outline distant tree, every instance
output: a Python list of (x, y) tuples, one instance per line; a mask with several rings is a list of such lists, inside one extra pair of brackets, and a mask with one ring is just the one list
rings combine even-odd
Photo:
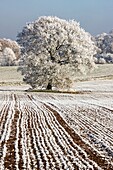
[(18, 61), (20, 57), (20, 48), (16, 41), (13, 41), (9, 39), (0, 39), (0, 65), (4, 66), (9, 65), (18, 65)]
[(11, 49), (12, 49), (12, 50), (14, 53), (17, 59), (21, 58), (20, 57), (20, 48), (17, 42), (9, 39), (7, 39), (3, 38), (5, 39), (0, 39), (0, 43), (1, 45), (0, 46), (2, 51), (7, 47)]
[(2, 53), (1, 52), (0, 61), (0, 65), (3, 66), (10, 66), (14, 65), (14, 63), (16, 59), (16, 57), (12, 49), (7, 47), (5, 48), (4, 49)]
[[(113, 62), (113, 60), (110, 58), (112, 58), (113, 50), (113, 30), (112, 30), (107, 34), (108, 33), (103, 33), (96, 36), (95, 38), (95, 42), (99, 49), (100, 48), (101, 49), (99, 54), (100, 54), (101, 57), (105, 59), (107, 63), (109, 63)], [(98, 53), (96, 56), (98, 57)]]
[(80, 24), (73, 20), (68, 21), (54, 17), (48, 16), (44, 16), (33, 22), (29, 23), (23, 28), (22, 32), (18, 34), (17, 42), (21, 45), (22, 49), (22, 59), (24, 67), (19, 67), (19, 68), (24, 76), (24, 81), (32, 86), (32, 88), (41, 87), (48, 89), (52, 89), (52, 87), (55, 87), (63, 89), (69, 88), (73, 85), (75, 75), (78, 71), (82, 73), (86, 72), (92, 69), (94, 66), (93, 56), (96, 52), (96, 47), (91, 39), (90, 34), (84, 31), (79, 25)]

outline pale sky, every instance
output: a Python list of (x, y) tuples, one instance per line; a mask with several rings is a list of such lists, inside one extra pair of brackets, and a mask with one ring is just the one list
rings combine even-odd
[(88, 32), (93, 35), (95, 35), (99, 34), (103, 32), (107, 32), (108, 33), (112, 28), (113, 30), (113, 0), (0, 0), (0, 38), (9, 38), (15, 40), (18, 33), (22, 30), (23, 26), (25, 26), (27, 22), (31, 22), (35, 20), (40, 16), (56, 16), (63, 19), (70, 20), (68, 19), (73, 19), (79, 22), (80, 22), (81, 27), (82, 27)]

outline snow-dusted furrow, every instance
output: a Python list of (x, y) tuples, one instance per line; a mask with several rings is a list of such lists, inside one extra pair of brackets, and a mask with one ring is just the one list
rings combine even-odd
[(36, 132), (35, 132), (36, 134), (38, 130), (39, 132), (39, 143), (41, 144), (40, 147), (40, 151), (42, 146), (42, 152), (43, 150), (45, 151), (41, 154), (43, 154), (46, 161), (46, 169), (49, 168), (47, 169), (51, 169), (53, 165), (54, 168), (57, 161), (55, 159), (54, 155), (54, 151), (51, 145), (50, 146), (50, 142), (48, 142), (50, 137), (49, 135), (48, 137), (48, 130), (47, 130), (48, 128), (46, 127), (45, 120), (44, 120), (42, 115), (43, 113), (39, 110), (37, 115), (36, 110), (35, 113), (36, 118), (35, 121), (36, 119), (38, 123), (39, 122), (37, 127), (37, 123), (35, 123), (36, 128)]
[(4, 116), (5, 116), (4, 111), (4, 110), (8, 103), (7, 101), (7, 97), (4, 96), (6, 95), (1, 95), (0, 98), (0, 127), (3, 122)]
[[(109, 142), (112, 147), (113, 145), (113, 131), (112, 131), (110, 126), (108, 126), (108, 124), (110, 125), (112, 121), (113, 124), (113, 120), (111, 119), (110, 118), (108, 122), (107, 118), (108, 118), (110, 113), (109, 110), (106, 110), (106, 112), (103, 108), (103, 111), (101, 107), (101, 109), (99, 108), (98, 107), (96, 111), (95, 109), (91, 111), (90, 108), (88, 111), (87, 107), (85, 110), (84, 108), (85, 115), (82, 115), (80, 119), (79, 119), (81, 122), (81, 124), (84, 124), (91, 134), (92, 131), (94, 135), (95, 134), (98, 138), (98, 136), (105, 138), (106, 138), (106, 142)], [(93, 120), (90, 115), (91, 115), (94, 111), (95, 115), (95, 117)], [(106, 119), (106, 123), (104, 123), (105, 119)], [(81, 110), (80, 110), (81, 112), (83, 111)], [(77, 114), (79, 114), (78, 111)], [(98, 113), (97, 111), (98, 109)], [(90, 112), (90, 114), (88, 113)], [(87, 115), (89, 114), (89, 116)], [(109, 122), (110, 120), (110, 124)], [(88, 116), (88, 119), (87, 117)], [(104, 121), (103, 120), (104, 118)]]
[[(10, 109), (11, 111), (11, 105), (14, 103), (10, 102), (13, 100), (10, 101), (10, 97), (11, 99), (12, 95), (5, 95), (3, 96), (2, 94), (2, 97), (0, 101), (1, 102), (0, 105), (0, 141), (3, 136), (3, 133), (6, 133), (4, 132), (7, 128), (8, 122), (9, 124), (10, 116), (12, 115)], [(3, 103), (2, 101), (3, 98)]]
[[(69, 106), (68, 102), (67, 103), (65, 106), (65, 103), (59, 101), (55, 99), (56, 95), (53, 99), (53, 96), (50, 100), (50, 95), (48, 100), (44, 98), (45, 103), (49, 104), (49, 106), (55, 109), (59, 112), (60, 115), (64, 116), (65, 120), (66, 119), (70, 126), (73, 121), (75, 125), (76, 128), (76, 125), (79, 130), (79, 134), (82, 135), (83, 135), (80, 131), (81, 128), (86, 134), (87, 135), (92, 134), (93, 138), (94, 138), (96, 133), (96, 139), (93, 140), (98, 140), (94, 142), (98, 144), (94, 144), (96, 145), (94, 147), (91, 140), (91, 143), (88, 143), (89, 146), (91, 144), (92, 151), (93, 149), (98, 155), (102, 154), (102, 157), (99, 159), (102, 159), (106, 157), (108, 158), (107, 162), (111, 161), (112, 162), (113, 153), (112, 151), (112, 147), (111, 143), (113, 138), (112, 137), (113, 134), (111, 130), (109, 131), (112, 133), (110, 137), (109, 133), (105, 133), (107, 132), (107, 126), (105, 130), (104, 127), (105, 127), (103, 123), (102, 124), (95, 120), (96, 119), (92, 120), (89, 115), (89, 118), (88, 115), (84, 115), (84, 111), (87, 113), (88, 112), (90, 112), (90, 108), (89, 110), (81, 110), (83, 109), (82, 106), (80, 110), (76, 112), (76, 108), (74, 103), (72, 101), (70, 102), (69, 103), (72, 103), (73, 104)], [(34, 96), (34, 101), (35, 99), (37, 103), (37, 99), (36, 96)], [(102, 140), (101, 137), (106, 137), (105, 140)], [(91, 114), (96, 111), (94, 109), (93, 111)], [(97, 124), (97, 126), (95, 126), (95, 121)], [(106, 114), (106, 119), (108, 115), (109, 114)], [(84, 139), (83, 137), (83, 140), (86, 139), (86, 135)], [(71, 99), (74, 99), (72, 96), (71, 97)], [(98, 114), (99, 116), (99, 112), (95, 114)], [(105, 150), (105, 155), (103, 155), (104, 153)], [(74, 127), (73, 125), (70, 127)], [(70, 121), (68, 120), (69, 118), (70, 120)], [(113, 119), (109, 120), (112, 121), (112, 120)], [(110, 156), (107, 156), (108, 154)], [(101, 111), (100, 114), (101, 116)], [(72, 116), (72, 120), (71, 117), (71, 116)], [(68, 98), (66, 99), (68, 100)], [(103, 109), (102, 111), (104, 111)], [(100, 140), (99, 138), (100, 136)], [(106, 140), (107, 138), (107, 142)], [(87, 140), (86, 143), (87, 144)], [(109, 141), (109, 145), (108, 143)], [(64, 104), (61, 104), (62, 103)], [(98, 111), (98, 108), (97, 109)], [(105, 142), (107, 143), (104, 143)], [(96, 147), (98, 148), (95, 148)], [(107, 155), (106, 154), (107, 152)]]
[(19, 129), (21, 117), (21, 115), (20, 113), (17, 121), (17, 130), (16, 135), (15, 148), (15, 153), (16, 165), (16, 169), (19, 170), (19, 162), (20, 158), (19, 151), (19, 133), (20, 133)]
[(7, 112), (6, 122), (4, 126), (4, 130), (1, 136), (2, 150), (2, 157), (1, 161), (2, 159), (1, 165), (2, 163), (4, 168), (5, 166), (5, 169), (12, 168), (13, 170), (16, 166), (15, 157), (15, 142), (16, 132), (17, 130), (16, 125), (18, 117), (18, 114), (15, 109), (15, 103), (14, 96), (12, 93), (11, 98), (13, 100), (9, 101), (10, 105)]
[[(51, 124), (51, 129), (54, 129), (54, 135), (60, 147), (61, 148), (62, 148), (63, 153), (65, 156), (65, 158), (69, 159), (74, 166), (76, 166), (78, 163), (78, 168), (81, 165), (82, 168), (88, 167), (88, 162), (86, 162), (85, 161), (86, 158), (87, 160), (88, 161), (87, 156), (82, 149), (78, 147), (78, 146), (74, 144), (73, 140), (71, 140), (71, 138), (65, 130), (58, 122), (55, 118), (53, 114), (52, 113), (51, 111), (46, 108), (46, 110), (45, 114), (48, 120), (49, 120), (49, 124)], [(79, 158), (79, 160), (77, 163), (77, 158)], [(84, 156), (84, 160), (83, 158)]]
[(7, 127), (11, 114), (9, 117), (10, 110), (9, 112), (10, 108), (9, 110), (10, 106), (10, 104), (8, 103), (9, 104), (5, 103), (1, 111), (1, 117), (0, 121), (1, 119), (0, 123), (0, 140), (4, 140), (2, 139), (1, 138), (3, 138), (4, 135), (3, 135), (7, 129)]
[[(106, 118), (107, 120), (107, 113), (103, 110), (99, 110), (98, 113), (95, 113), (96, 112), (95, 108), (94, 110), (91, 110), (87, 108), (81, 108), (76, 107), (76, 104), (74, 108), (73, 107), (65, 106), (66, 105), (62, 106), (57, 106), (57, 107), (55, 106), (53, 107), (53, 103), (51, 106), (54, 108), (58, 110), (61, 115), (65, 115), (64, 116), (66, 120), (66, 121), (70, 123), (70, 126), (72, 123), (72, 127), (80, 126), (79, 127), (79, 129), (83, 129), (81, 130), (86, 131), (90, 133), (91, 133), (91, 132), (97, 136), (102, 136), (102, 137), (107, 139), (107, 143), (108, 141), (113, 147), (113, 133), (110, 128), (109, 126), (109, 129), (107, 124), (107, 128), (101, 121), (101, 119), (103, 119), (103, 116), (105, 117), (106, 114)], [(95, 115), (99, 115), (99, 111), (100, 111), (100, 115), (101, 117), (101, 114), (103, 115), (102, 116), (99, 121), (98, 117), (100, 117)], [(95, 114), (94, 116), (92, 119), (92, 115), (94, 112)], [(110, 121), (112, 121), (111, 118)], [(98, 110), (98, 108), (96, 109)], [(88, 113), (90, 112), (90, 114)], [(68, 112), (68, 116), (67, 114)], [(103, 113), (103, 114), (102, 113), (102, 111)], [(89, 117), (88, 115), (89, 114)], [(105, 115), (104, 114), (105, 113)]]
[[(44, 152), (42, 151), (44, 147), (42, 146), (41, 145), (41, 139), (40, 142), (38, 142), (40, 138), (40, 134), (39, 129), (37, 132), (36, 127), (37, 125), (38, 127), (38, 122), (36, 122), (36, 126), (35, 127), (34, 113), (30, 110), (32, 109), (26, 108), (26, 112), (27, 112), (29, 117), (28, 122), (28, 126), (29, 132), (28, 132), (30, 136), (30, 137), (32, 140), (32, 148), (33, 146), (32, 150), (34, 148), (35, 155), (37, 156), (35, 162), (37, 165), (37, 160), (38, 162), (38, 168), (44, 168), (43, 165), (44, 167), (41, 157), (42, 152), (41, 154), (40, 151)], [(45, 162), (45, 156), (43, 161)], [(37, 159), (38, 157), (38, 160)]]
[[(60, 139), (59, 141), (56, 134), (55, 133), (55, 129), (57, 132), (58, 127), (55, 127), (49, 119), (50, 119), (48, 115), (47, 116), (47, 112), (45, 113), (46, 112), (42, 112), (41, 117), (43, 114), (42, 122), (44, 119), (45, 124), (44, 122), (43, 128), (45, 126), (46, 133), (47, 137), (47, 144), (51, 143), (50, 144), (51, 148), (54, 156), (55, 153), (56, 157), (56, 158), (59, 157), (59, 162), (58, 159), (55, 160), (55, 163), (56, 161), (58, 165), (59, 163), (59, 166), (62, 170), (62, 166), (65, 166), (66, 162), (65, 161), (68, 161), (69, 164), (70, 164), (69, 161), (69, 158), (68, 160), (67, 156), (64, 151), (63, 147), (60, 143)], [(70, 166), (66, 168), (68, 168), (71, 167), (69, 168), (73, 169), (73, 166), (72, 165), (67, 165), (68, 166)], [(62, 162), (62, 158), (64, 154), (66, 156), (64, 157)], [(48, 132), (49, 129), (49, 134)], [(63, 142), (63, 137), (62, 140)], [(64, 163), (63, 165), (63, 163), (64, 161)], [(58, 154), (59, 153), (61, 154)]]
[[(61, 137), (59, 133), (57, 133), (55, 132), (60, 130), (58, 129), (64, 130), (59, 127), (61, 126), (55, 127), (55, 125), (53, 123), (53, 119), (51, 122), (52, 116), (51, 118), (48, 114), (47, 116), (47, 109), (45, 110), (46, 112), (41, 111), (41, 109), (39, 109), (38, 114), (39, 112), (38, 117), (39, 115), (38, 120), (40, 120), (40, 127), (41, 130), (44, 134), (44, 129), (46, 129), (46, 133), (45, 140), (47, 135), (49, 137), (47, 141), (49, 141), (49, 142), (53, 148), (51, 149), (54, 151), (54, 155), (56, 151), (56, 154), (61, 153), (57, 156), (59, 156), (60, 162), (59, 166), (61, 167), (61, 168), (66, 166), (68, 168), (72, 169), (78, 166), (78, 167), (81, 166), (85, 167), (88, 163), (83, 160), (81, 159), (83, 158), (79, 158), (83, 161), (81, 162), (78, 158), (78, 162), (77, 159), (75, 159), (79, 157), (79, 155), (74, 156), (76, 155), (73, 154), (74, 152), (74, 148), (73, 151), (71, 151), (70, 143), (66, 144), (66, 141), (65, 143), (66, 147), (65, 147), (63, 142), (60, 142), (60, 139), (62, 139), (62, 141), (65, 141), (62, 135)], [(42, 139), (40, 136), (40, 142), (42, 146), (43, 146), (41, 150), (42, 150), (42, 152), (45, 147), (44, 140), (44, 136)], [(54, 161), (52, 164), (53, 168), (55, 168)], [(40, 104), (38, 101), (38, 106), (39, 108)], [(72, 152), (72, 157), (70, 156), (69, 156)], [(68, 162), (68, 165), (66, 165), (66, 162)], [(63, 133), (65, 136), (65, 131)], [(73, 156), (73, 161), (72, 163), (72, 158)], [(47, 122), (44, 124), (43, 123), (43, 122)], [(48, 129), (49, 131), (49, 136), (48, 133)], [(70, 136), (68, 136), (67, 141), (69, 137)], [(42, 159), (46, 159), (46, 160), (48, 159), (44, 158)], [(47, 127), (44, 128), (44, 126), (45, 126)], [(36, 110), (38, 109), (36, 108), (35, 108)], [(34, 128), (33, 128), (31, 129), (36, 129)], [(33, 115), (33, 110), (32, 113)], [(48, 119), (45, 118), (47, 117)], [(33, 123), (33, 118), (32, 121)], [(41, 127), (42, 126), (43, 124), (43, 127)], [(30, 108), (29, 110), (31, 110)], [(43, 136), (42, 134), (41, 136)], [(50, 137), (51, 135), (51, 139)], [(56, 160), (55, 162), (57, 162)], [(56, 125), (56, 122), (55, 123)], [(67, 152), (69, 153), (66, 153)], [(45, 167), (46, 169), (46, 166)]]
[[(97, 135), (95, 136), (99, 135), (104, 137), (104, 136), (106, 137), (108, 142), (113, 145), (113, 134), (111, 130), (110, 131), (110, 127), (108, 128), (104, 125), (106, 124), (103, 124), (101, 120), (98, 119), (98, 116), (95, 115), (95, 118), (92, 119), (91, 116), (90, 116), (92, 112), (93, 115), (93, 112), (96, 112), (96, 110), (91, 111), (89, 108), (89, 110), (84, 108), (83, 110), (81, 109), (80, 108), (77, 112), (73, 110), (70, 108), (65, 111), (66, 113), (69, 112), (77, 122), (78, 119), (78, 121), (77, 125), (78, 123), (80, 127), (81, 124), (81, 127), (86, 129), (87, 128), (91, 133), (91, 131)], [(90, 113), (90, 114), (88, 117), (88, 112), (90, 112)], [(65, 109), (66, 108), (62, 109), (65, 110)], [(106, 115), (105, 111), (103, 114), (105, 113)], [(102, 119), (104, 118), (99, 118)], [(101, 110), (100, 112), (102, 112)], [(98, 114), (97, 112), (96, 114)]]
[[(66, 94), (47, 94), (42, 93), (36, 94), (18, 92), (9, 92), (5, 95), (5, 91), (0, 97), (0, 143), (0, 152), (1, 156), (0, 163), (0, 169), (3, 170), (7, 169), (22, 170), (90, 170), (113, 170), (113, 158), (112, 154), (113, 142), (113, 129), (112, 124), (113, 120), (112, 116), (113, 114), (112, 109), (102, 105), (99, 100), (91, 96), (91, 104), (89, 101), (90, 93), (85, 99), (85, 95), (81, 96)], [(93, 100), (95, 100), (94, 106), (93, 104)], [(98, 103), (96, 104), (96, 99)]]
[[(92, 148), (89, 149), (89, 147), (86, 142), (85, 144), (84, 141), (71, 129), (70, 128), (62, 119), (56, 111), (50, 108), (48, 109), (53, 110), (51, 111), (55, 112), (57, 118), (58, 117), (60, 123), (60, 120), (62, 125), (63, 123), (63, 126), (68, 132), (74, 141), (79, 147), (80, 145), (80, 148), (85, 149), (83, 150), (87, 152), (84, 154), (83, 153), (82, 151), (81, 153), (81, 149), (79, 150), (81, 154), (84, 158), (85, 161), (85, 157), (84, 156), (88, 154), (88, 158), (92, 159), (91, 160), (90, 162), (88, 159), (86, 160), (95, 166), (92, 168), (96, 168), (98, 163), (100, 166), (104, 166), (102, 165), (107, 163), (107, 162), (103, 160), (103, 159), (100, 155), (96, 153), (96, 151)], [(97, 163), (96, 165), (93, 161), (96, 161)], [(99, 166), (98, 169), (100, 169)], [(95, 158), (94, 156), (95, 154)]]
[[(74, 165), (74, 167), (79, 167), (79, 166), (83, 168), (87, 167), (88, 170), (88, 166), (90, 166), (90, 168), (94, 166), (95, 168), (95, 165), (91, 166), (91, 165), (87, 165), (90, 163), (88, 163), (88, 159), (87, 157), (87, 162), (84, 161), (85, 157), (84, 157), (85, 155), (83, 151), (78, 147), (78, 149), (76, 145), (76, 150), (77, 148), (82, 156), (83, 154), (84, 159), (81, 157), (80, 157), (79, 153), (75, 153), (77, 154), (75, 156), (74, 153), (74, 147), (73, 150), (71, 150), (72, 144), (74, 145), (72, 141), (68, 139), (71, 137), (67, 135), (66, 134), (66, 133), (64, 129), (62, 128), (61, 127), (57, 120), (55, 122), (55, 118), (52, 113), (51, 111), (46, 108), (46, 112), (44, 112), (44, 105), (42, 109), (45, 115), (45, 119), (47, 116), (47, 120), (46, 121), (53, 134), (52, 137), (54, 136), (55, 138), (55, 140), (58, 144), (61, 150), (59, 150), (61, 153), (63, 150), (63, 155), (65, 155), (64, 161), (65, 160), (69, 162), (70, 159), (72, 165)], [(68, 141), (68, 140), (71, 142), (65, 142), (64, 136), (66, 136), (66, 141)], [(58, 146), (55, 146), (55, 142), (54, 145), (57, 149), (58, 150)], [(62, 132), (62, 136), (59, 134)], [(76, 158), (78, 158), (79, 161), (78, 162)], [(47, 110), (49, 111), (47, 115)], [(51, 117), (54, 117), (54, 120), (52, 120), (53, 118)], [(89, 161), (92, 164), (94, 163)], [(39, 103), (38, 106), (40, 105)], [(60, 131), (61, 129), (61, 132)], [(77, 152), (77, 149), (76, 151)]]
[[(4, 167), (5, 161), (6, 153), (8, 150), (8, 146), (7, 144), (10, 137), (11, 131), (12, 122), (14, 117), (14, 103), (12, 101), (13, 99), (13, 95), (9, 95), (5, 98), (7, 99), (4, 101), (6, 104), (4, 104), (4, 106), (2, 110), (1, 114), (3, 114), (2, 120), (0, 126), (0, 152), (1, 156), (0, 163), (1, 167)], [(12, 98), (11, 102), (9, 99), (9, 98)]]
[(22, 115), (20, 127), (21, 134), (20, 138), (21, 148), (21, 154), (22, 158), (21, 156), (22, 162), (21, 161), (23, 169), (26, 168), (27, 169), (29, 165), (28, 161), (29, 159), (28, 147), (29, 139), (30, 138), (29, 135), (27, 137), (28, 129), (28, 119), (27, 114), (22, 107), (21, 111)]
[[(58, 145), (56, 149), (55, 146), (55, 140), (52, 140), (51, 142), (50, 134), (52, 135), (53, 132), (51, 132), (51, 129), (46, 125), (47, 123), (43, 125), (44, 119), (44, 117), (42, 115), (43, 113), (39, 111), (38, 114), (39, 112), (38, 116), (38, 120), (36, 121), (39, 121), (39, 129), (40, 133), (38, 134), (41, 134), (36, 136), (39, 136), (39, 141), (38, 146), (40, 143), (40, 149), (43, 161), (44, 163), (45, 161), (45, 165), (44, 169), (48, 169), (53, 168), (52, 169), (60, 167), (62, 170), (62, 166), (64, 166), (62, 162), (63, 161), (66, 159), (64, 155), (64, 159), (62, 159), (63, 155), (62, 151), (59, 147)], [(59, 149), (59, 154), (60, 152), (59, 156), (61, 160), (59, 161), (57, 161), (56, 157), (55, 159), (56, 155), (54, 157), (55, 151), (58, 155), (58, 147)], [(49, 134), (48, 136), (48, 129), (50, 133)], [(48, 154), (47, 155), (44, 153), (48, 152)], [(73, 167), (71, 164), (71, 168), (73, 169)], [(42, 135), (44, 134), (47, 136)], [(43, 127), (46, 126), (46, 128)], [(37, 133), (37, 132), (38, 131), (34, 132)], [(62, 155), (62, 156), (60, 155), (61, 153)], [(49, 157), (49, 161), (48, 159)], [(49, 167), (50, 165), (50, 168)]]
[[(68, 115), (70, 115), (70, 110), (68, 106), (68, 109), (65, 111), (67, 112), (63, 112), (67, 114), (66, 115), (65, 117), (63, 113), (62, 115), (63, 110), (65, 110), (65, 106), (67, 109), (67, 105), (64, 104), (64, 107), (61, 111), (61, 108), (58, 109), (62, 112), (59, 112), (59, 114), (64, 116), (65, 118), (67, 116), (69, 119)], [(100, 158), (100, 162), (103, 158), (103, 155), (102, 157), (98, 156), (102, 153), (100, 151), (98, 154), (98, 150), (96, 150), (92, 145), (91, 149), (92, 151), (95, 150), (93, 151), (97, 153), (97, 157), (99, 158), (98, 161)], [(88, 129), (87, 124), (85, 127), (84, 119), (80, 121), (84, 123), (84, 125), (85, 129), (83, 127), (84, 131), (86, 129)], [(47, 104), (51, 102), (49, 101), (51, 101), (52, 104), (54, 100), (52, 102), (52, 99), (50, 100), (50, 95), (48, 101), (46, 98), (47, 101), (45, 103), (47, 102)], [(91, 126), (93, 122), (90, 122), (89, 120), (91, 119), (88, 118), (88, 123), (89, 122), (88, 125), (90, 128), (89, 124), (91, 123)], [(36, 95), (34, 98), (37, 103)], [(74, 113), (75, 111), (75, 106), (73, 111)], [(111, 150), (108, 149), (110, 152), (112, 154)], [(109, 160), (105, 161), (107, 164), (108, 161)], [(78, 120), (81, 119), (79, 116)], [(76, 121), (76, 116), (75, 118), (75, 123)], [(49, 106), (52, 106), (53, 104), (52, 105), (50, 104)], [(87, 146), (87, 142), (85, 142), (86, 144)], [(99, 164), (103, 164), (105, 163), (101, 163)], [(57, 99), (56, 104), (58, 101)], [(44, 100), (45, 102), (45, 97)], [(54, 109), (56, 108), (55, 106)], [(71, 125), (71, 120), (70, 123)], [(111, 157), (110, 160), (111, 162)], [(72, 106), (73, 108), (73, 105)], [(82, 118), (82, 115), (81, 116)]]

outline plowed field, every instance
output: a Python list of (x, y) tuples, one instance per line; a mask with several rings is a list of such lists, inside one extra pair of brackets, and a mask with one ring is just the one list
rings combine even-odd
[(107, 93), (100, 94), (91, 92), (87, 94), (59, 94), (39, 93), (13, 92), (12, 91), (6, 92), (4, 91), (0, 93), (0, 157), (0, 169), (3, 170), (94, 170), (102, 170), (100, 169), (109, 170), (113, 170), (113, 99), (112, 101), (113, 93)]

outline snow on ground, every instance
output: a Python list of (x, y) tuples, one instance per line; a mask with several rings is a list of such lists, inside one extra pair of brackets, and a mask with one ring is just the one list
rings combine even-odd
[[(9, 169), (17, 169), (15, 170), (25, 169), (32, 170), (30, 169), (49, 170), (92, 170), (97, 170), (102, 169), (109, 170), (113, 170), (113, 80), (101, 80), (97, 79), (83, 82), (76, 82), (74, 88), (80, 93), (74, 94), (34, 93), (23, 91), (28, 89), (29, 86), (21, 83), (21, 85), (14, 82), (13, 84), (1, 84), (4, 82), (1, 82), (0, 89), (0, 155), (1, 153), (0, 166), (0, 170)], [(13, 80), (12, 76), (9, 80)]]
[(112, 80), (96, 81), (78, 82), (76, 85), (76, 89), (82, 93), (72, 94), (36, 93), (26, 92), (21, 89), (17, 91), (13, 90), (17, 87), (5, 91), (5, 89), (0, 92), (0, 131), (1, 153), (0, 168), (1, 170), (8, 169), (15, 169), (17, 170), (24, 169), (55, 170), (77, 170), (75, 169), (83, 170), (98, 169), (113, 170), (113, 93)]
[(88, 91), (103, 92), (113, 92), (113, 80), (91, 80), (93, 81), (89, 81), (77, 82), (75, 83), (74, 88), (79, 91)]
[(11, 85), (1, 85), (0, 87), (0, 91), (24, 91), (29, 89), (30, 87), (31, 86), (25, 84), (17, 85), (13, 85), (15, 84)]

